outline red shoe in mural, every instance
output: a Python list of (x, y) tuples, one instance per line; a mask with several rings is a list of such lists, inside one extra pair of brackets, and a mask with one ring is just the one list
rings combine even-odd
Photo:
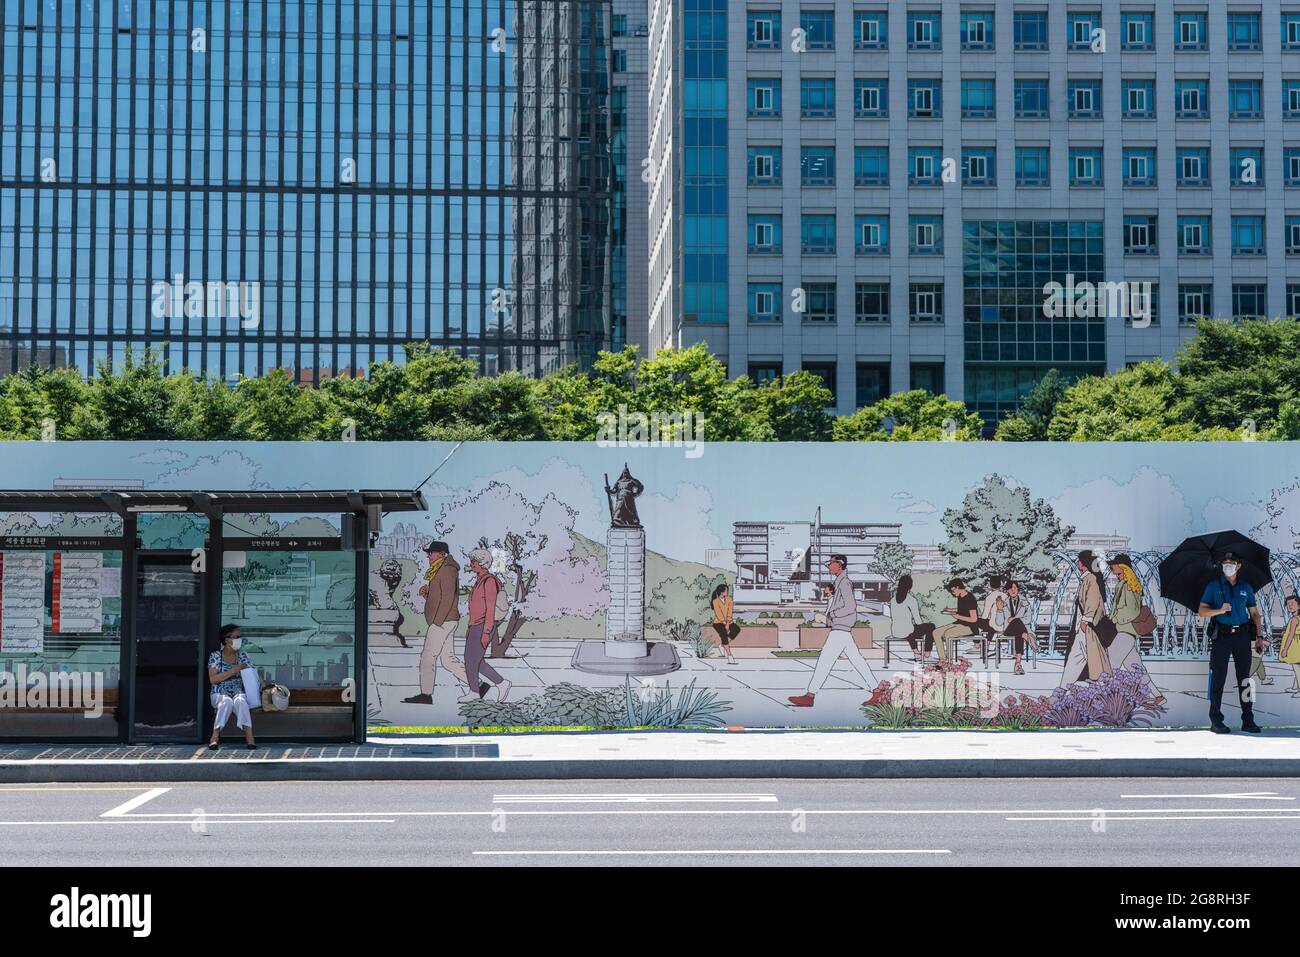
[(814, 703), (814, 695), (810, 694), (802, 694), (804, 695), (791, 696), (787, 699), (796, 707), (812, 707)]

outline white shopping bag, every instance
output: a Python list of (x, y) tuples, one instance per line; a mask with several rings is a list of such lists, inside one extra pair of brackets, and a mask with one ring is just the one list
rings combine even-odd
[(250, 709), (261, 708), (261, 687), (260, 678), (255, 668), (249, 667), (240, 672), (243, 683), (245, 697)]

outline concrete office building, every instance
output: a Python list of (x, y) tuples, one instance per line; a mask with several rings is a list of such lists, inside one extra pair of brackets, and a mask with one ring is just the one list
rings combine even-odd
[[(764, 380), (802, 367), (824, 376), (842, 414), (891, 392), (920, 386), (964, 399), (991, 423), (1009, 412), (1049, 367), (1076, 377), (1155, 357), (1172, 358), (1197, 316), (1295, 315), (1300, 306), (1300, 123), (1300, 4), (1199, 0), (1175, 4), (1138, 0), (886, 3), (874, 0), (651, 0), (651, 52), (650, 341), (654, 347), (704, 342), (738, 375)], [(1127, 316), (1082, 309), (1049, 318), (1044, 309), (1046, 283), (1068, 284), (1149, 282)]]

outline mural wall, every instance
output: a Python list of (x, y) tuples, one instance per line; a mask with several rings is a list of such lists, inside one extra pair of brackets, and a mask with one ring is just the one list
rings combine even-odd
[[(428, 514), (389, 518), (371, 554), (368, 669), (370, 722), (390, 726), (621, 726), (1204, 725), (1206, 717), (1208, 642), (1203, 621), (1160, 594), (1158, 565), (1185, 537), (1233, 528), (1271, 549), (1271, 583), (1257, 595), (1269, 645), (1250, 662), (1256, 717), (1263, 725), (1300, 724), (1300, 645), (1289, 642), (1287, 595), (1300, 590), (1300, 452), (1292, 444), (712, 444), (694, 448), (607, 448), (581, 443), (11, 443), (0, 458), (0, 488), (139, 487), (154, 489), (412, 488), (427, 477)], [(358, 599), (341, 556), (288, 552), (227, 563), (224, 614), (236, 622), (284, 620), (267, 640), (285, 683), (321, 689), (354, 670), (328, 653)], [(1081, 581), (1085, 599), (1142, 613), (1102, 649), (1089, 642), (1078, 611)], [(0, 514), (0, 535), (24, 534), (50, 517)], [(1230, 679), (1224, 704), (1231, 723), (1239, 714)], [(265, 515), (238, 520), (275, 533)], [(330, 532), (300, 517), (302, 534)], [(1078, 553), (1088, 552), (1093, 571), (1079, 568)]]

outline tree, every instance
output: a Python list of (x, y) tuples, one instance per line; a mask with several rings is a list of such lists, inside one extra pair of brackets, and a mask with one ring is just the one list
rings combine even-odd
[(805, 370), (798, 370), (762, 387), (755, 388), (752, 393), (758, 400), (771, 433), (770, 440), (781, 441), (828, 441), (832, 439), (835, 417), (827, 410), (834, 404), (834, 396), (821, 377)]
[(1178, 354), (1180, 396), (1186, 399), (1182, 410), (1199, 430), (1216, 428), (1239, 434), (1247, 419), (1254, 423), (1255, 433), (1262, 433), (1275, 426), (1282, 403), (1300, 396), (1300, 321), (1288, 319), (1198, 320), (1195, 336), (1185, 342)]
[(1002, 441), (1045, 441), (1057, 406), (1064, 397), (1068, 389), (1068, 381), (1057, 369), (1051, 368), (1043, 375), (1024, 399), (1017, 413), (1002, 420), (999, 424), (995, 434), (996, 439)]
[(598, 566), (591, 566), (572, 554), (575, 511), (550, 493), (535, 505), (503, 483), (494, 481), (482, 490), (445, 504), (436, 523), (439, 537), (446, 541), (454, 554), (466, 555), (473, 547), (490, 548), (501, 564), (492, 570), (502, 572), (511, 600), (511, 611), (492, 644), (490, 657), (503, 657), (524, 623), (534, 616), (548, 616), (559, 606), (583, 617), (592, 617), (608, 600)]
[(915, 556), (913, 551), (901, 542), (890, 542), (878, 547), (868, 566), (868, 571), (886, 579), (892, 586), (896, 586), (901, 576), (911, 571)]
[(1018, 581), (1026, 596), (1041, 597), (1047, 595), (1047, 587), (1057, 576), (1054, 553), (1065, 546), (1074, 531), (1073, 526), (1063, 526), (1050, 505), (1043, 499), (1032, 499), (1025, 487), (1012, 487), (998, 474), (987, 475), (980, 486), (966, 495), (960, 508), (947, 508), (941, 521), (949, 539), (941, 547), (953, 576), (971, 583), (986, 583), (991, 576)]
[(234, 421), (234, 437), (259, 441), (285, 441), (319, 438), (325, 416), (326, 398), (319, 390), (296, 385), (286, 369), (274, 369), (262, 377), (241, 379), (236, 388), (239, 402)]
[(223, 584), (229, 587), (235, 594), (237, 602), (237, 618), (246, 619), (246, 604), (249, 591), (257, 588), (271, 581), (274, 576), (282, 573), (288, 566), (289, 559), (287, 553), (247, 555), (244, 564), (238, 567), (224, 569), (222, 576)]
[(1135, 365), (1107, 376), (1093, 376), (1082, 378), (1069, 387), (1057, 405), (1048, 432), (1049, 439), (1060, 441), (1139, 441), (1184, 440), (1198, 437), (1198, 429), (1191, 421), (1181, 397), (1176, 372), (1166, 362), (1155, 360)]
[[(890, 395), (849, 415), (837, 419), (834, 424), (834, 440), (839, 441), (930, 441), (946, 439), (961, 441), (974, 441), (980, 438), (983, 427), (982, 417), (967, 408), (964, 403), (919, 389)], [(892, 429), (885, 428), (891, 422)]]

